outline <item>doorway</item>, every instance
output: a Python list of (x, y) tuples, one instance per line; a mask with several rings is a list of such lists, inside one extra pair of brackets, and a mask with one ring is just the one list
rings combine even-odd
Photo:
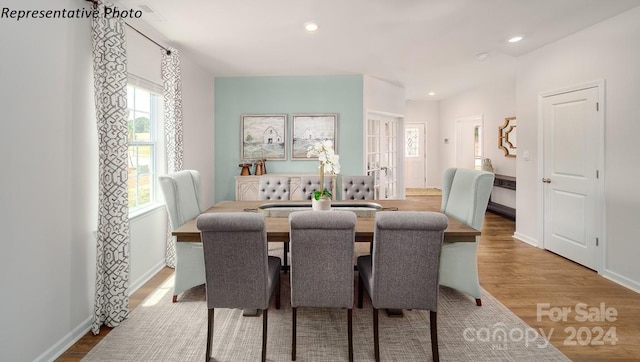
[(483, 154), (483, 117), (480, 115), (456, 119), (456, 167), (480, 170), (481, 169)]
[(366, 160), (366, 175), (374, 175), (375, 183), (374, 187), (376, 199), (394, 199), (402, 197), (404, 193), (400, 194), (401, 180), (397, 177), (402, 170), (401, 164), (400, 141), (398, 135), (398, 130), (401, 123), (401, 117), (396, 117), (375, 113), (370, 113), (367, 117), (367, 130), (365, 150)]
[(540, 181), (542, 186), (542, 232), (544, 248), (594, 270), (599, 270), (599, 248), (604, 241), (602, 237), (604, 204), (602, 194), (603, 185), (604, 135), (604, 114), (600, 100), (603, 84), (597, 83), (591, 85), (563, 90), (542, 95), (540, 102), (542, 106), (542, 158), (542, 176)]
[(404, 138), (404, 179), (406, 188), (426, 188), (426, 128), (424, 123), (407, 123), (405, 127)]

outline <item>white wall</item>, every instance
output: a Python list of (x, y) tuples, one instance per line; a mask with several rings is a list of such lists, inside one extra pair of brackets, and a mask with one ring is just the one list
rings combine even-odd
[(605, 181), (606, 214), (604, 247), (605, 255), (603, 275), (640, 290), (640, 271), (637, 261), (640, 250), (637, 233), (637, 218), (640, 213), (640, 194), (637, 187), (640, 171), (636, 146), (640, 132), (640, 44), (637, 40), (640, 36), (640, 6), (524, 56), (518, 59), (517, 84), (518, 152), (530, 150), (531, 161), (525, 161), (519, 156), (517, 160), (517, 173), (518, 181), (516, 234), (535, 242), (542, 239), (538, 233), (540, 200), (538, 167), (540, 155), (538, 148), (538, 97), (540, 93), (595, 80), (604, 79), (606, 83), (605, 107), (606, 149), (604, 177)]
[(406, 99), (404, 88), (398, 85), (366, 75), (363, 75), (363, 99), (364, 115), (368, 112), (378, 112), (387, 113), (393, 115), (404, 115)]
[[(457, 119), (479, 115), (483, 116), (483, 137), (484, 145), (483, 149), (484, 157), (491, 158), (495, 173), (512, 176), (516, 176), (516, 158), (505, 157), (503, 151), (498, 148), (497, 138), (499, 126), (503, 124), (505, 118), (515, 116), (515, 95), (516, 83), (515, 76), (498, 79), (489, 84), (449, 98), (440, 102), (440, 135), (439, 139), (440, 151), (440, 168), (438, 172), (440, 179), (438, 185), (441, 185), (441, 176), (445, 169), (456, 166), (456, 129), (455, 124)], [(516, 196), (514, 191), (494, 187), (492, 194), (492, 201), (511, 207), (516, 207)], [(518, 142), (521, 132), (520, 124), (527, 121), (518, 119)], [(444, 144), (444, 138), (449, 138), (449, 144)]]
[[(375, 114), (382, 115), (400, 119), (400, 123), (398, 131), (398, 147), (400, 159), (398, 161), (398, 182), (397, 197), (401, 199), (405, 197), (404, 182), (404, 164), (403, 160), (404, 138), (404, 115), (406, 104), (406, 98), (404, 88), (395, 84), (366, 75), (363, 75), (363, 82), (363, 145), (366, 149), (367, 123), (370, 114)], [(363, 168), (367, 163), (365, 150), (363, 150)], [(363, 172), (367, 170), (363, 169)]]
[(207, 208), (214, 204), (214, 141), (214, 78), (201, 67), (189, 59), (188, 54), (184, 53), (181, 59), (183, 87), (183, 121), (184, 143), (184, 168), (200, 170), (201, 178), (201, 199), (203, 208)]
[(442, 183), (442, 175), (440, 169), (440, 146), (442, 142), (440, 135), (439, 108), (439, 102), (435, 101), (417, 101), (409, 100), (406, 104), (406, 110), (405, 123), (420, 123), (425, 124), (426, 134), (425, 146), (427, 151), (426, 162), (426, 187), (441, 187)]
[[(0, 154), (2, 174), (0, 213), (0, 229), (3, 233), (3, 256), (0, 265), (0, 289), (4, 291), (0, 303), (0, 319), (3, 323), (0, 345), (3, 361), (31, 361), (58, 343), (89, 317), (92, 309), (95, 274), (95, 237), (97, 197), (96, 135), (91, 76), (90, 28), (88, 20), (1, 20), (0, 35), (3, 55), (0, 59), (0, 98), (2, 113), (2, 130), (0, 134)], [(58, 1), (57, 6), (69, 9), (78, 7), (77, 0)], [(49, 1), (30, 1), (29, 8), (49, 8)], [(16, 0), (2, 3), (9, 8), (24, 8), (24, 2)]]
[[(25, 19), (18, 21), (3, 18), (0, 22), (0, 40), (3, 55), (0, 59), (0, 107), (2, 114), (0, 137), (0, 167), (3, 171), (0, 192), (0, 228), (3, 232), (3, 248), (0, 266), (0, 288), (4, 294), (0, 301), (0, 319), (3, 323), (0, 333), (0, 359), (10, 361), (52, 360), (88, 331), (92, 319), (95, 287), (95, 231), (97, 223), (97, 133), (94, 112), (90, 21), (86, 19)], [(159, 209), (131, 223), (131, 283), (136, 284), (144, 280), (163, 262), (165, 211)], [(184, 103), (185, 128), (208, 123), (213, 117), (213, 77), (187, 59), (185, 87), (191, 100)], [(188, 137), (192, 149), (212, 149), (212, 131), (208, 136)], [(86, 3), (73, 0), (60, 0), (55, 3), (55, 9), (72, 9), (86, 7)], [(185, 164), (204, 164), (212, 170), (212, 158), (194, 157), (185, 153)], [(30, 0), (28, 9), (51, 9), (51, 2), (46, 0)], [(14, 9), (25, 9), (25, 1), (10, 0), (1, 5)], [(203, 178), (211, 186), (213, 178), (209, 170)], [(142, 61), (142, 65), (150, 69), (156, 67), (154, 63)], [(158, 47), (152, 46), (150, 52), (159, 53)]]

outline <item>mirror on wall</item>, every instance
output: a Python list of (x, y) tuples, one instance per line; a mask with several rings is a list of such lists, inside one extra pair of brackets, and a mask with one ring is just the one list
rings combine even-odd
[(505, 119), (503, 125), (499, 126), (498, 133), (498, 147), (504, 151), (506, 157), (516, 157), (516, 117), (509, 117)]

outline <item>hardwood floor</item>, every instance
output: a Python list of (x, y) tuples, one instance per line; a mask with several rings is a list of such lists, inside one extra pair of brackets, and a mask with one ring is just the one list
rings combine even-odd
[[(513, 238), (514, 223), (494, 214), (486, 213), (479, 249), (478, 262), (481, 286), (533, 328), (545, 334), (553, 344), (572, 360), (609, 361), (616, 360), (625, 361), (640, 360), (640, 294), (602, 277), (595, 272), (548, 251), (534, 247)], [(560, 313), (561, 308), (571, 308), (564, 322)], [(618, 316), (609, 315), (608, 321), (601, 311), (607, 309)], [(617, 339), (614, 343), (610, 338), (614, 332)], [(587, 321), (581, 321), (586, 315)], [(539, 304), (542, 312), (538, 313)]]
[[(113, 329), (111, 328), (103, 326), (100, 331), (100, 335), (93, 335), (90, 331), (84, 336), (57, 359), (56, 361), (64, 362), (79, 361)], [(130, 310), (135, 309), (141, 302), (174, 273), (174, 269), (165, 267), (140, 288), (130, 296)]]
[[(600, 276), (595, 272), (547, 251), (529, 245), (513, 238), (515, 222), (487, 212), (479, 246), (478, 264), (481, 286), (533, 328), (548, 337), (552, 343), (572, 360), (581, 361), (625, 361), (640, 360), (640, 294), (623, 287)], [(79, 361), (108, 333), (109, 328), (104, 327), (99, 337), (88, 333), (56, 361)], [(135, 308), (145, 297), (173, 273), (173, 269), (165, 268), (131, 297), (131, 309)], [(565, 321), (554, 321), (546, 314), (538, 313), (539, 304), (544, 312), (551, 311), (551, 317), (561, 316), (557, 312), (565, 308), (571, 308)], [(616, 312), (615, 321), (608, 321), (601, 315), (596, 315), (596, 311), (608, 309), (609, 313)], [(591, 311), (589, 315), (595, 322), (576, 320)], [(609, 338), (614, 330), (617, 340), (614, 345)], [(578, 314), (575, 306), (583, 302), (586, 306), (578, 306)]]

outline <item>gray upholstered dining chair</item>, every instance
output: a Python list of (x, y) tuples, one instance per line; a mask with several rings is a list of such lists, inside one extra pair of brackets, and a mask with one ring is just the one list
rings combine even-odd
[(430, 326), (433, 361), (439, 361), (437, 334), (438, 278), (440, 255), (445, 230), (448, 225), (448, 219), (444, 214), (432, 212), (392, 211), (379, 211), (375, 216), (374, 240), (371, 255), (359, 257), (357, 261), (359, 274), (358, 293), (358, 309), (363, 307), (363, 291), (366, 290), (371, 299), (373, 311), (374, 353), (376, 362), (380, 360), (378, 321), (378, 312), (379, 308), (402, 309), (418, 309), (430, 311)]
[(198, 217), (197, 226), (201, 233), (204, 250), (206, 277), (206, 297), (208, 312), (208, 320), (206, 354), (206, 362), (210, 360), (212, 341), (214, 330), (214, 308), (231, 308), (262, 309), (263, 318), (262, 361), (266, 361), (267, 343), (267, 313), (271, 298), (275, 294), (275, 308), (280, 309), (280, 276), (281, 262), (279, 258), (268, 255), (265, 222), (263, 214), (229, 212), (227, 213), (207, 213)]
[(258, 192), (258, 196), (259, 200), (290, 200), (290, 181), (289, 177), (275, 176), (270, 176), (266, 175), (260, 177), (259, 181)]
[[(184, 170), (158, 176), (159, 183), (164, 196), (166, 207), (169, 217), (170, 226), (172, 230), (178, 228), (188, 221), (195, 218), (201, 213), (200, 196), (200, 176), (197, 170)], [(175, 279), (174, 283), (173, 302), (177, 301), (178, 295), (191, 288), (205, 283), (204, 270), (204, 260), (201, 242), (178, 242), (175, 247), (176, 253)]]
[(297, 308), (302, 307), (317, 307), (346, 308), (348, 321), (348, 351), (349, 361), (353, 361), (352, 318), (354, 277), (353, 258), (355, 234), (355, 227), (357, 220), (355, 213), (348, 211), (300, 211), (289, 214), (291, 254), (291, 269), (290, 273), (292, 317), (292, 360), (296, 361), (297, 315)]
[(374, 185), (374, 175), (368, 175), (366, 176), (342, 176), (342, 200), (371, 200), (375, 198)]
[[(264, 175), (259, 178), (258, 193), (258, 200), (290, 200), (290, 178), (283, 176), (274, 176)], [(282, 246), (283, 250), (283, 256), (285, 269), (288, 268), (288, 264), (289, 244), (285, 241)]]
[[(443, 178), (441, 212), (455, 218), (476, 229), (481, 231), (488, 202), (493, 186), (495, 175), (490, 172), (459, 168), (450, 168), (445, 171)], [(444, 244), (441, 255), (440, 278), (441, 285), (453, 288), (468, 294), (474, 297), (477, 305), (481, 307), (481, 291), (479, 281), (477, 265), (477, 251), (480, 238), (476, 236), (476, 242), (448, 242)]]
[[(333, 189), (333, 182), (331, 177), (326, 177), (324, 181), (324, 187), (320, 186), (320, 176), (301, 176), (300, 181), (300, 185), (302, 197), (303, 200), (311, 200), (313, 197), (315, 191), (322, 191), (322, 189), (326, 189), (330, 191)], [(333, 195), (332, 199), (335, 199), (335, 195)]]

